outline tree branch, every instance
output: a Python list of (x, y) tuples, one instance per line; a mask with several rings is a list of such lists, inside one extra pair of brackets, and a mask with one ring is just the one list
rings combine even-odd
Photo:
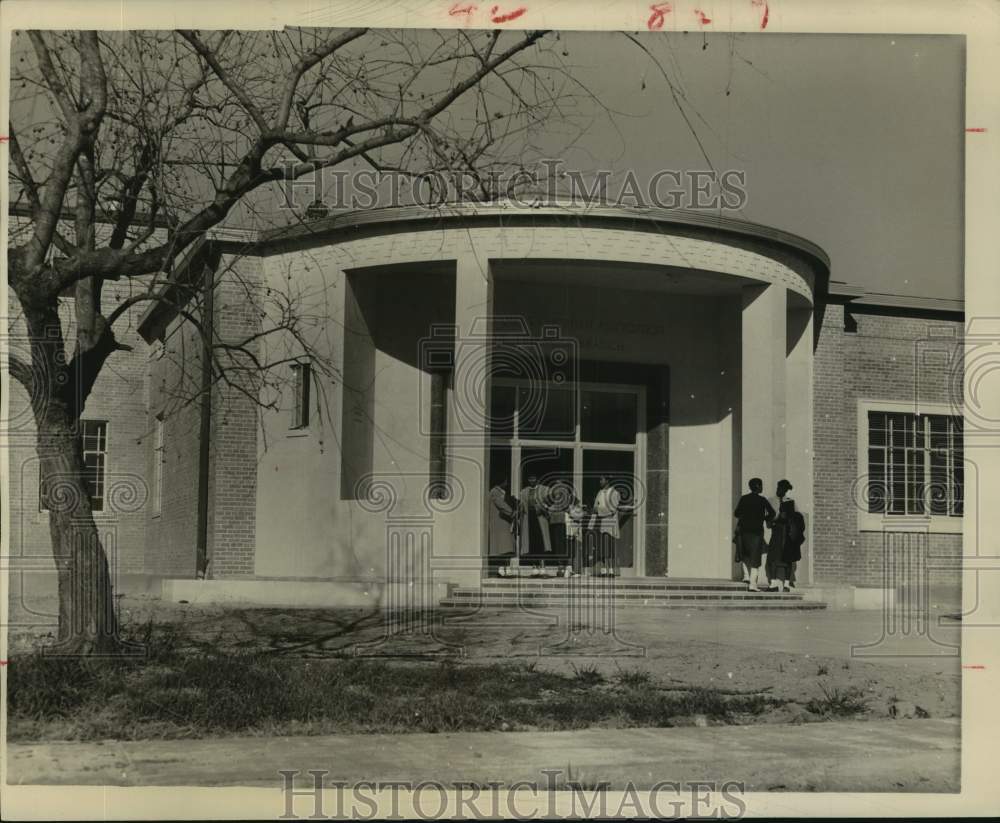
[(40, 199), (40, 205), (32, 239), (27, 245), (23, 261), (26, 271), (31, 272), (41, 267), (55, 236), (65, 197), (80, 153), (99, 128), (106, 108), (107, 98), (106, 78), (100, 56), (96, 31), (80, 33), (81, 77), (81, 90), (85, 97), (80, 101), (82, 109), (78, 110), (53, 65), (47, 45), (39, 32), (29, 32), (41, 67), (46, 74), (46, 78), (66, 118), (66, 137), (56, 153), (51, 172)]
[(8, 365), (11, 376), (15, 378), (24, 388), (31, 397), (35, 389), (33, 371), (30, 365), (15, 354), (8, 352)]
[(332, 37), (326, 42), (302, 56), (293, 68), (283, 93), (276, 122), (276, 128), (283, 131), (287, 128), (295, 93), (302, 76), (318, 63), (330, 56), (343, 46), (361, 37), (368, 32), (368, 28), (358, 28), (341, 32)]
[(67, 368), (69, 379), (64, 386), (61, 393), (74, 419), (80, 415), (108, 357), (116, 351), (130, 351), (131, 347), (119, 343), (116, 339), (110, 324), (104, 323), (101, 333), (92, 346), (86, 349), (78, 348)]
[[(9, 123), (9, 137), (10, 155), (17, 173), (17, 177), (23, 185), (31, 207), (33, 220), (38, 220), (41, 209), (41, 204), (38, 192), (38, 187), (22, 149), (14, 124)], [(68, 255), (75, 253), (75, 249), (71, 242), (64, 237), (56, 230), (53, 234), (53, 241), (59, 250)]]
[(50, 52), (41, 32), (32, 30), (27, 33), (32, 44), (48, 89), (52, 92), (67, 124), (75, 121), (78, 111), (71, 95), (62, 80), (52, 61)]
[(244, 88), (235, 82), (220, 64), (214, 51), (201, 41), (196, 32), (191, 30), (180, 30), (179, 34), (187, 41), (208, 64), (219, 79), (234, 95), (262, 133), (268, 131), (268, 125), (261, 112), (249, 97)]
[[(167, 243), (141, 253), (124, 253), (106, 249), (54, 261), (52, 267), (59, 290), (81, 278), (92, 275), (106, 277), (133, 277), (168, 269), (179, 254), (206, 231), (219, 223), (242, 197), (265, 183), (295, 179), (338, 164), (375, 149), (403, 142), (417, 134), (433, 117), (442, 112), (499, 66), (544, 37), (548, 31), (534, 31), (483, 63), (465, 79), (455, 84), (414, 118), (383, 118), (337, 131), (339, 142), (345, 142), (344, 136), (378, 127), (386, 129), (379, 134), (354, 144), (325, 158), (262, 170), (259, 163), (270, 147), (283, 142), (303, 140), (304, 135), (290, 135), (266, 128), (218, 193), (214, 201), (179, 226)], [(210, 50), (193, 33), (189, 33), (206, 53)], [(213, 54), (204, 58), (210, 64), (219, 65)], [(226, 84), (235, 95), (238, 86)], [(247, 96), (241, 88), (240, 95)]]

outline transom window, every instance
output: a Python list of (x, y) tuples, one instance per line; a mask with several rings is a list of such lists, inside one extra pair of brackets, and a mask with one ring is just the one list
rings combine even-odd
[(575, 387), (565, 387), (541, 381), (527, 385), (522, 382), (495, 380), (493, 384), (489, 420), (490, 438), (538, 441), (546, 441), (555, 444), (565, 442), (611, 446), (634, 447), (637, 439), (639, 412), (639, 387), (586, 384)]
[(867, 504), (869, 513), (887, 515), (915, 515), (945, 517), (961, 517), (963, 513), (963, 487), (964, 479), (962, 418), (958, 416), (869, 410), (867, 414), (868, 434), (868, 469)]

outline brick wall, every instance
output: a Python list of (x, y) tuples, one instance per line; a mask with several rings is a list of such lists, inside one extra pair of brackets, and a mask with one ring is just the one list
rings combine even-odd
[[(197, 572), (198, 508), (203, 344), (200, 329), (185, 320), (175, 320), (166, 330), (162, 344), (157, 345), (150, 360), (150, 383), (149, 426), (152, 433), (157, 414), (164, 418), (164, 435), (161, 513), (150, 512), (150, 535), (147, 547), (147, 566), (152, 573), (173, 577), (194, 577)], [(239, 350), (220, 347), (215, 349), (215, 363), (225, 374), (213, 384), (209, 458), (207, 551), (211, 577), (243, 577), (253, 575), (254, 561), (257, 454), (257, 404), (250, 398), (256, 396), (258, 375), (247, 355)], [(214, 312), (215, 340), (237, 347), (259, 328), (260, 260), (254, 257), (224, 256), (214, 268)], [(199, 294), (186, 307), (194, 316), (201, 317), (203, 296)], [(149, 472), (154, 470), (154, 442), (150, 436), (148, 450)], [(255, 342), (246, 347), (247, 353), (259, 351)]]
[[(213, 393), (212, 443), (210, 462), (208, 543), (212, 577), (245, 577), (254, 575), (256, 515), (258, 404), (251, 398), (258, 396), (259, 375), (245, 354), (235, 353), (229, 362), (224, 353), (219, 353), (224, 366), (228, 368), (227, 380), (218, 382)], [(223, 257), (216, 273), (215, 311), (217, 336), (220, 341), (240, 346), (261, 328), (260, 313), (269, 309), (261, 298), (262, 269), (260, 257), (233, 255)], [(256, 342), (245, 348), (256, 355), (262, 349)], [(269, 380), (280, 379), (280, 374), (269, 375)], [(245, 373), (239, 370), (242, 365), (250, 370)]]
[(856, 461), (855, 450), (847, 440), (845, 431), (844, 312), (841, 305), (827, 305), (824, 311), (818, 344), (814, 353), (814, 380), (813, 426), (814, 464), (813, 568), (816, 581), (849, 579), (850, 571), (843, 551), (848, 511), (844, 503), (850, 493), (853, 465)]
[[(949, 404), (958, 415), (961, 407), (953, 402), (961, 386), (961, 374), (953, 369), (954, 356), (960, 349), (963, 327), (959, 321), (854, 313), (856, 332), (844, 331), (844, 306), (832, 305), (827, 306), (814, 361), (814, 438), (815, 460), (814, 572), (817, 582), (846, 582), (879, 586), (883, 581), (883, 547), (886, 537), (883, 531), (861, 531), (858, 526), (858, 505), (863, 502), (863, 490), (857, 484), (867, 467), (858, 465), (858, 402), (868, 399), (909, 403), (922, 402)], [(925, 536), (929, 557), (955, 557), (961, 553), (961, 534), (931, 534)], [(958, 582), (944, 574), (931, 571), (931, 582)]]

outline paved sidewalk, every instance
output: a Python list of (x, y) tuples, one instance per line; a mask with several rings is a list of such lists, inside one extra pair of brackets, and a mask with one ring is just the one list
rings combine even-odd
[(958, 718), (793, 725), (650, 729), (592, 729), (568, 732), (544, 732), (319, 736), (307, 737), (236, 737), (217, 739), (89, 743), (9, 744), (8, 781), (13, 784), (245, 786), (280, 787), (279, 769), (328, 769), (330, 780), (435, 780), (443, 783), (529, 780), (547, 786), (543, 769), (572, 769), (574, 779), (590, 784), (606, 781), (619, 790), (630, 780), (640, 789), (662, 781), (743, 781), (747, 791), (826, 791), (951, 792), (959, 790), (960, 724)]

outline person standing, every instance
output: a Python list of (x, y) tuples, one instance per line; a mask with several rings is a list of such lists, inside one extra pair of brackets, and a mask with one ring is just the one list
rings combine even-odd
[(592, 524), (595, 548), (595, 564), (599, 575), (616, 576), (618, 571), (617, 566), (617, 541), (620, 535), (619, 522), (619, 513), (621, 502), (620, 494), (611, 483), (608, 476), (602, 474), (599, 478), (599, 488), (594, 500)]
[(508, 481), (504, 480), (494, 486), (489, 492), (490, 514), (488, 525), (488, 556), (493, 557), (504, 556), (514, 553), (514, 528), (516, 512), (516, 502), (510, 494), (510, 486)]
[(764, 536), (764, 526), (765, 522), (770, 526), (775, 517), (774, 508), (762, 493), (763, 489), (763, 481), (759, 478), (753, 478), (748, 482), (749, 492), (741, 497), (734, 512), (737, 522), (734, 538), (736, 546), (736, 561), (743, 566), (743, 582), (748, 584), (749, 591), (759, 591), (759, 577), (765, 545)]
[(584, 553), (584, 523), (586, 516), (586, 512), (581, 502), (574, 494), (573, 500), (566, 512), (566, 529), (567, 543), (571, 561), (571, 576), (580, 576), (583, 572), (585, 560)]
[(567, 576), (578, 576), (582, 571), (581, 530), (584, 514), (583, 509), (571, 483), (565, 479), (552, 484), (549, 502), (550, 521), (553, 549), (557, 562), (565, 562), (567, 567)]
[(552, 553), (550, 526), (549, 502), (551, 491), (549, 487), (539, 483), (536, 475), (532, 474), (527, 477), (528, 486), (522, 492), (521, 500), (522, 542), (521, 555), (529, 554)]
[(771, 584), (769, 592), (790, 592), (789, 581), (794, 563), (801, 559), (801, 546), (804, 539), (801, 526), (802, 519), (796, 511), (794, 500), (788, 493), (794, 488), (786, 478), (778, 482), (776, 490), (778, 505), (777, 515), (773, 522), (767, 553), (768, 574)]

